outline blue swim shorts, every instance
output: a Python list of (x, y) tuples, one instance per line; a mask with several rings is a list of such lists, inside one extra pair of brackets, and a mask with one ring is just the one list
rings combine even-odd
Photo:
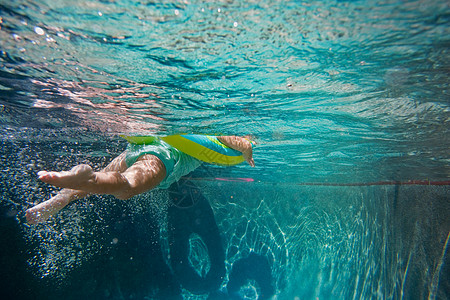
[(167, 189), (173, 183), (179, 180), (182, 176), (186, 175), (201, 165), (201, 161), (178, 150), (160, 139), (156, 139), (152, 144), (141, 145), (129, 143), (126, 152), (125, 161), (128, 167), (135, 163), (140, 157), (146, 154), (154, 155), (162, 161), (166, 169), (166, 176), (163, 180), (156, 188)]

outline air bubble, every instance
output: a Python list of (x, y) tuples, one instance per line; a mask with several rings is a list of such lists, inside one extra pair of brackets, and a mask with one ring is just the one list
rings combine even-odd
[(34, 30), (36, 34), (40, 35), (44, 35), (45, 33), (45, 31), (41, 28), (37, 26), (33, 28), (35, 29)]

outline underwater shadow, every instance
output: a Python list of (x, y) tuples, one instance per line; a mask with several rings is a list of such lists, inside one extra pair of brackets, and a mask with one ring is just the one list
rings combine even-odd
[(168, 240), (170, 256), (170, 265), (176, 277), (184, 288), (195, 294), (204, 294), (218, 289), (223, 281), (226, 272), (225, 265), (225, 255), (219, 231), (212, 209), (207, 200), (202, 194), (197, 186), (191, 182), (186, 180), (182, 180), (171, 185), (169, 189), (169, 197), (172, 203), (168, 210)]
[(226, 293), (220, 290), (224, 282), (226, 273), (225, 262), (225, 251), (218, 226), (215, 220), (213, 211), (208, 201), (203, 195), (198, 187), (190, 181), (183, 179), (169, 187), (169, 196), (172, 204), (168, 210), (168, 231), (169, 263), (175, 276), (183, 288), (194, 294), (209, 294), (208, 299), (243, 299), (242, 291), (248, 284), (256, 286), (258, 291), (255, 295), (259, 300), (268, 299), (275, 294), (271, 269), (267, 257), (252, 252), (246, 257), (240, 259), (233, 263), (226, 289)]

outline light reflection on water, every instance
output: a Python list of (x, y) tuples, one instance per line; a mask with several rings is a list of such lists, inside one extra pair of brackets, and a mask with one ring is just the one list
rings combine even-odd
[[(280, 299), (368, 299), (436, 298), (444, 296), (446, 276), (442, 273), (448, 235), (448, 222), (444, 221), (446, 212), (436, 214), (436, 209), (448, 208), (448, 187), (395, 186), (350, 187), (273, 186), (255, 183), (242, 189), (231, 184), (211, 183), (205, 190), (211, 197), (213, 206), (221, 228), (230, 248), (234, 245), (239, 245), (239, 251), (227, 257), (229, 263), (247, 255), (246, 251), (254, 250), (271, 258), (273, 272)], [(441, 295), (434, 294), (433, 290), (438, 289), (436, 276), (441, 275)], [(244, 235), (239, 229), (243, 223), (246, 229)], [(427, 250), (422, 248), (423, 243), (430, 245)], [(211, 196), (224, 193), (223, 197)]]

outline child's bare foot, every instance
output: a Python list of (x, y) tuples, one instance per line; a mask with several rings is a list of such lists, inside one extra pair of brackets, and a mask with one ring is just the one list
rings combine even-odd
[(95, 178), (94, 172), (90, 166), (85, 164), (81, 165), (74, 166), (70, 171), (54, 172), (42, 171), (38, 172), (39, 179), (44, 182), (58, 187), (74, 189), (79, 189), (89, 181)]
[(68, 198), (64, 195), (58, 194), (50, 199), (31, 208), (26, 211), (26, 219), (29, 224), (35, 224), (43, 222), (47, 220), (51, 216), (57, 213), (61, 209), (69, 203)]
[(57, 213), (72, 201), (86, 196), (88, 194), (86, 192), (77, 190), (63, 189), (56, 195), (52, 197), (48, 200), (37, 205), (31, 208), (26, 211), (26, 219), (29, 224), (35, 224), (43, 222), (53, 215)]
[(41, 203), (31, 208), (26, 211), (26, 219), (28, 223), (29, 224), (33, 225), (44, 222), (52, 216), (56, 214), (62, 207), (61, 208), (57, 207), (52, 207), (50, 203), (47, 203), (48, 201)]
[(50, 215), (44, 215), (43, 211), (42, 213), (36, 206), (32, 208), (31, 208), (26, 211), (26, 219), (29, 224), (37, 224), (42, 222), (48, 219)]

